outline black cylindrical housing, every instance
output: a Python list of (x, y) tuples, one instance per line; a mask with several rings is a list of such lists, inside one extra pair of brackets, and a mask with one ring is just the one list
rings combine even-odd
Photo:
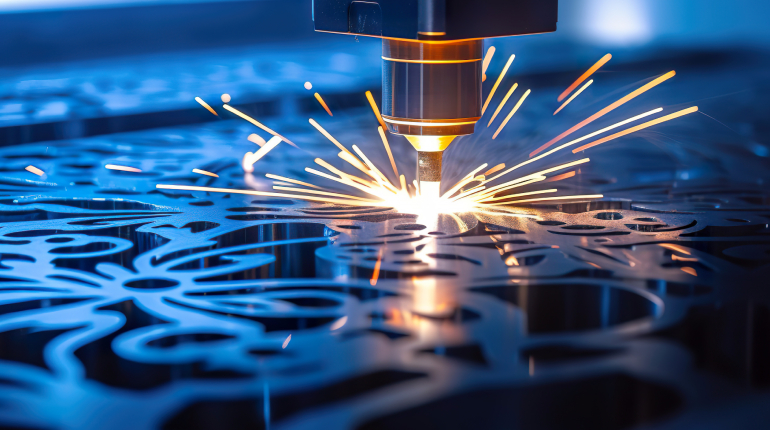
[(481, 114), (482, 54), (482, 40), (472, 40), (448, 43), (428, 43), (383, 39), (383, 98), (382, 115), (390, 131), (395, 134), (441, 136), (471, 134)]

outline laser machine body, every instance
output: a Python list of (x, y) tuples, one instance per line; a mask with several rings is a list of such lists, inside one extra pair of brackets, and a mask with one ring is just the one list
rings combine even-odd
[(555, 32), (558, 16), (558, 0), (382, 0), (370, 1), (348, 0), (313, 0), (313, 20), (316, 31), (377, 37), (382, 39), (382, 117), (391, 133), (404, 135), (418, 152), (418, 180), (423, 195), (438, 195), (441, 176), (442, 153), (456, 136), (472, 134), (482, 114), (482, 67), (484, 38)]

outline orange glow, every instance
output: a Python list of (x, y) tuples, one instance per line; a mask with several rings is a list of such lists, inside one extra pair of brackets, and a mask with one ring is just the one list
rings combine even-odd
[(665, 243), (661, 244), (657, 244), (660, 246), (667, 249), (685, 254), (686, 255), (691, 255), (691, 253), (685, 248), (681, 246), (674, 244), (670, 244)]
[(507, 102), (509, 98), (513, 93), (518, 86), (518, 84), (514, 83), (504, 97), (493, 114), (488, 123), (487, 127), (489, 127), (499, 113)]
[(431, 64), (454, 64), (476, 62), (481, 61), (481, 59), (456, 60), (418, 60), (396, 59), (390, 58), (382, 56), (381, 58), (387, 61), (408, 63)]
[(588, 262), (586, 263), (598, 269), (602, 269), (599, 265), (592, 262)]
[(30, 165), (25, 168), (25, 170), (39, 176), (43, 176), (45, 173), (40, 169), (34, 166)]
[(487, 51), (482, 64), (482, 81), (483, 83), (486, 79), (486, 72), (489, 65), (493, 57), (495, 52), (495, 48), (494, 46), (490, 46)]
[(283, 136), (279, 134), (274, 131), (248, 115), (226, 104), (222, 106), (227, 110), (233, 113), (274, 136), (280, 137), (283, 141), (296, 148), (298, 148), (295, 144)]
[(503, 79), (514, 59), (516, 55), (511, 55), (504, 67), (493, 87), (488, 96), (482, 108), (482, 116), (485, 111), (493, 96), (496, 90)]
[(528, 89), (520, 99), (508, 115), (503, 121), (493, 136), (493, 141), (497, 137), (502, 130), (517, 111), (531, 92), (532, 91)]
[(678, 261), (695, 262), (699, 261), (698, 258), (693, 258), (681, 257), (675, 254), (672, 254), (671, 256), (673, 261)]
[(192, 172), (195, 173), (212, 177), (218, 178), (220, 176), (214, 173), (199, 169), (193, 169)]
[(382, 259), (382, 255), (383, 251), (381, 248), (378, 253), (377, 259), (373, 272), (371, 280), (370, 278), (370, 283), (372, 286), (376, 286), (378, 280)]
[(320, 95), (320, 94), (316, 92), (314, 95), (316, 99), (322, 106), (330, 116), (334, 116), (333, 115), (328, 106)]
[(559, 112), (565, 107), (580, 94), (589, 86), (593, 83), (593, 80), (590, 80), (561, 105), (554, 113), (554, 116)]
[(519, 266), (519, 263), (515, 256), (508, 256), (505, 262), (506, 265), (511, 266)]
[(569, 87), (556, 99), (560, 102), (584, 81), (612, 58), (612, 54), (607, 54), (603, 57), (582, 75)]
[(133, 172), (135, 173), (142, 172), (142, 170), (132, 167), (118, 165), (108, 164), (104, 167), (111, 170), (125, 171), (128, 172)]
[(554, 138), (531, 153), (530, 156), (531, 157), (546, 149), (560, 140), (594, 121), (636, 97), (653, 88), (663, 82), (675, 76), (676, 72), (674, 71), (670, 71), (637, 89), (601, 110)]
[[(393, 170), (396, 177), (399, 177), (398, 169), (391, 151), (391, 149), (387, 139), (387, 137), (382, 126), (377, 128), (388, 156)], [(376, 104), (375, 107), (376, 109)]]
[(695, 268), (689, 267), (682, 267), (681, 270), (686, 273), (696, 277), (698, 276), (696, 271)]
[(371, 92), (370, 91), (366, 91), (365, 95), (378, 121), (383, 129), (388, 129), (382, 117), (379, 109), (375, 101)]
[(486, 171), (484, 174), (485, 177), (491, 175), (491, 174), (503, 169), (504, 167), (505, 169), (505, 163), (501, 163)]
[(575, 149), (571, 152), (576, 153), (584, 150), (635, 132), (682, 116), (698, 111), (698, 107), (694, 106), (647, 122), (630, 128), (587, 144)]
[(558, 175), (551, 178), (549, 178), (542, 182), (545, 182), (543, 183), (559, 181), (561, 180), (570, 178), (575, 176), (577, 172), (573, 171), (572, 171), (562, 174)]
[(216, 116), (218, 116), (217, 112), (209, 105), (199, 97), (195, 97), (195, 101), (196, 101), (209, 111)]

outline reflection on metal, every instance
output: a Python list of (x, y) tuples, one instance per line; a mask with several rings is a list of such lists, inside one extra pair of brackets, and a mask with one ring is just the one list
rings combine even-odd
[[(264, 178), (261, 162), (253, 166), (259, 173), (244, 175), (236, 157), (253, 144), (245, 139), (254, 128), (239, 121), (2, 148), (4, 196), (0, 199), (0, 380), (0, 424), (36, 428), (209, 428), (235, 415), (257, 428), (401, 428), (424, 419), (448, 427), (477, 411), (508, 428), (511, 416), (489, 408), (489, 399), (502, 399), (536, 426), (563, 428), (579, 420), (590, 428), (652, 426), (668, 417), (685, 420), (690, 409), (713, 401), (692, 386), (726, 387), (746, 395), (770, 385), (767, 374), (770, 303), (763, 285), (770, 264), (768, 219), (770, 198), (764, 186), (656, 181), (647, 179), (643, 167), (661, 164), (652, 147), (635, 148), (634, 157), (592, 156), (593, 173), (580, 164), (573, 180), (558, 182), (568, 194), (603, 193), (605, 200), (573, 203), (548, 202), (516, 208), (519, 215), (493, 207), (471, 213), (444, 214), (399, 212), (390, 208), (296, 201), (270, 196), (154, 188), (156, 183), (181, 183), (199, 187), (270, 190), (272, 178), (306, 188), (310, 176)], [(650, 408), (626, 418), (553, 415), (554, 406), (565, 410), (578, 397), (601, 411), (646, 403)], [(281, 173), (307, 164), (306, 154), (286, 149), (268, 168)], [(338, 149), (311, 130), (308, 149), (331, 160)], [(369, 112), (366, 143), (385, 153)], [(108, 162), (143, 166), (141, 173), (103, 169)], [(23, 170), (32, 161), (47, 174), (44, 182)], [(705, 165), (742, 155), (738, 153), (703, 157)], [(504, 166), (483, 166), (473, 175), (502, 173)], [(748, 172), (752, 160), (734, 160), (719, 167), (740, 166)], [(461, 172), (484, 162), (469, 157)], [(689, 165), (696, 170), (701, 160), (687, 152)], [(553, 107), (531, 105), (550, 117)], [(523, 176), (549, 166), (520, 170)], [(402, 149), (392, 144), (395, 159)], [(194, 168), (219, 177), (193, 173)]]

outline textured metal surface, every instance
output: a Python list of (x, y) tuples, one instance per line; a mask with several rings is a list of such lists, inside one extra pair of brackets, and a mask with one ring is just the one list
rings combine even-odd
[[(298, 151), (282, 144), (257, 165), (255, 176), (242, 174), (238, 157), (255, 146), (244, 139), (254, 129), (235, 121), (3, 148), (0, 211), (0, 420), (4, 425), (38, 428), (367, 428), (659, 428), (729, 428), (766, 423), (770, 364), (770, 204), (762, 146), (701, 115), (589, 154), (593, 160), (572, 180), (556, 184), (567, 193), (591, 189), (606, 194), (604, 201), (522, 207), (518, 218), (500, 212), (427, 218), (375, 208), (351, 208), (227, 194), (156, 190), (156, 182), (268, 190), (267, 171), (308, 180), (301, 169), (316, 156), (333, 157), (336, 149), (296, 117), (269, 124), (304, 148)], [(534, 118), (545, 118), (557, 91), (545, 89), (493, 145), (487, 135), (470, 137), (446, 150), (445, 176), (449, 181), (485, 161), (491, 164), (521, 157), (538, 140), (563, 124), (537, 129)], [(345, 144), (367, 142), (362, 148), (386, 161), (371, 114), (344, 116), (326, 128)], [(720, 117), (740, 130), (763, 114), (737, 110)], [(713, 79), (700, 75), (678, 90), (686, 101)], [(392, 140), (399, 161), (415, 157), (408, 142)], [(143, 173), (115, 172), (102, 168), (109, 163), (140, 167)], [(48, 174), (41, 179), (22, 170), (30, 163)], [(194, 167), (218, 173), (219, 179), (189, 173)]]

